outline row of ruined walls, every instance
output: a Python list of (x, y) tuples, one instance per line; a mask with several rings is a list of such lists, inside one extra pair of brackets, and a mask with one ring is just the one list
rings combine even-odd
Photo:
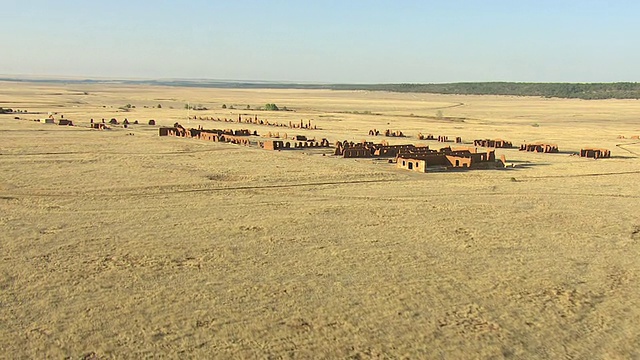
[(385, 142), (377, 144), (370, 142), (363, 141), (358, 143), (350, 142), (345, 140), (344, 142), (335, 142), (335, 148), (334, 155), (341, 156), (348, 158), (384, 157), (395, 157), (401, 149), (414, 148), (414, 145), (389, 145)]
[(582, 157), (598, 159), (601, 158), (610, 158), (611, 155), (609, 150), (605, 149), (585, 148), (580, 150), (579, 156)]
[(293, 141), (273, 140), (268, 140), (259, 142), (260, 147), (266, 150), (284, 150), (295, 149), (318, 148), (327, 148), (331, 145), (328, 140), (324, 138), (319, 142), (314, 139), (306, 139), (306, 137), (304, 141)]
[(491, 148), (512, 148), (513, 146), (512, 142), (500, 139), (477, 139), (475, 140), (474, 141), (474, 146), (486, 147)]
[(441, 148), (439, 151), (430, 149), (429, 146), (423, 145), (406, 144), (400, 145), (390, 145), (386, 142), (376, 143), (364, 141), (357, 143), (346, 141), (335, 143), (335, 148), (334, 155), (341, 156), (347, 158), (394, 157), (405, 155), (414, 155), (414, 156), (430, 154), (438, 152), (444, 152), (448, 153), (455, 152), (466, 151), (470, 153), (477, 153), (477, 149), (462, 147), (453, 149), (450, 147)]
[(557, 153), (559, 152), (558, 147), (558, 145), (554, 144), (536, 143), (532, 143), (534, 144), (522, 144), (519, 149), (521, 151), (533, 152), (544, 153)]
[[(441, 142), (450, 142), (449, 137), (444, 135), (440, 135), (436, 137), (432, 134), (426, 134), (419, 133), (418, 135), (418, 139), (421, 140), (429, 140)], [(463, 142), (461, 137), (455, 137), (455, 143), (461, 143)]]
[[(385, 137), (405, 137), (405, 136), (402, 131), (386, 129), (383, 133)], [(378, 130), (376, 129), (372, 129), (367, 133), (371, 136), (378, 136), (382, 133)]]
[(265, 119), (259, 119), (257, 115), (249, 116), (244, 115), (244, 117), (240, 114), (237, 119), (223, 118), (205, 117), (199, 116), (201, 117), (194, 116), (189, 118), (194, 120), (209, 121), (213, 121), (229, 123), (241, 123), (257, 125), (261, 125), (277, 127), (282, 127), (294, 129), (300, 129), (315, 130), (319, 129), (316, 124), (312, 124), (312, 120), (305, 121), (301, 119), (299, 123), (298, 122), (290, 121), (287, 123), (282, 123), (274, 121), (270, 121)]
[(257, 135), (256, 131), (252, 133), (246, 129), (237, 130), (227, 129), (223, 130), (217, 129), (204, 129), (200, 127), (196, 129), (191, 128), (187, 129), (177, 123), (172, 127), (159, 127), (159, 136), (168, 136), (192, 138), (215, 142), (223, 142), (237, 144), (247, 146), (252, 145), (248, 137), (250, 135)]

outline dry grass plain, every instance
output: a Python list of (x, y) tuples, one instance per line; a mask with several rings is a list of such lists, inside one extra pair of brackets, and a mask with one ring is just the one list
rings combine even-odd
[[(15, 115), (0, 115), (0, 358), (339, 358), (640, 359), (640, 143), (616, 137), (640, 135), (640, 100), (594, 101), (506, 97), (291, 90), (247, 90), (97, 85), (59, 85), (0, 82), (0, 106), (46, 113), (18, 115), (25, 119), (41, 118), (55, 110), (80, 125), (72, 128), (13, 119)], [(410, 137), (395, 143), (414, 142), (418, 131), (468, 140), (499, 137), (515, 142), (549, 141), (559, 144), (561, 154), (532, 154), (498, 149), (519, 167), (500, 170), (418, 174), (402, 171), (382, 161), (322, 156), (321, 151), (270, 152), (254, 148), (157, 136), (157, 127), (141, 125), (104, 131), (86, 129), (90, 118), (157, 119), (158, 123), (224, 128), (225, 123), (186, 121), (185, 102), (211, 108), (195, 115), (236, 118), (240, 112), (282, 122), (311, 119), (323, 130), (286, 131), (336, 140), (374, 139), (365, 135), (371, 128), (401, 130)], [(588, 160), (568, 155), (586, 145), (612, 149), (612, 159)], [(275, 103), (296, 112), (262, 112), (221, 109), (222, 103), (240, 108)], [(126, 114), (117, 108), (128, 103), (137, 107)], [(264, 134), (273, 128), (245, 125)], [(445, 118), (434, 118), (439, 109)]]

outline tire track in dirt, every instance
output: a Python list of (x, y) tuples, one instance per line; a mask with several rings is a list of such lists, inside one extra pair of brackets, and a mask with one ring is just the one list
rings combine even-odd
[(142, 153), (136, 152), (132, 153), (122, 152), (106, 152), (102, 151), (98, 152), (93, 151), (89, 152), (53, 152), (33, 153), (11, 154), (4, 154), (0, 153), (0, 159), (3, 157), (36, 156), (61, 155), (124, 155), (135, 156), (158, 155), (185, 155), (195, 153), (213, 152), (220, 151), (229, 150), (226, 148), (217, 148), (213, 149), (204, 149), (198, 150), (180, 151), (162, 152)]
[[(147, 187), (110, 189), (105, 191), (105, 193), (89, 192), (69, 192), (65, 193), (59, 192), (42, 192), (38, 193), (37, 190), (33, 190), (28, 193), (14, 193), (10, 194), (0, 193), (1, 197), (6, 198), (29, 197), (84, 197), (88, 196), (93, 197), (134, 197), (157, 196), (164, 196), (174, 194), (227, 191), (250, 190), (275, 189), (282, 189), (300, 187), (343, 185), (370, 183), (375, 183), (396, 182), (401, 180), (395, 179), (374, 179), (372, 180), (358, 180), (338, 181), (316, 182), (289, 184), (281, 184), (254, 186), (205, 187), (201, 188), (180, 188), (182, 185), (171, 185)], [(154, 189), (159, 190), (167, 190), (171, 192), (131, 192), (137, 189), (141, 191)]]
[(554, 175), (532, 176), (523, 177), (516, 180), (518, 181), (525, 181), (535, 179), (543, 179), (564, 178), (568, 178), (589, 177), (610, 176), (617, 175), (640, 174), (640, 170), (635, 170), (631, 171), (614, 172), (600, 173), (575, 174), (563, 175)]
[(634, 142), (630, 143), (624, 143), (616, 144), (615, 146), (632, 154), (636, 156), (636, 157), (640, 156), (640, 154), (625, 148), (624, 146), (639, 144), (640, 144), (640, 142)]

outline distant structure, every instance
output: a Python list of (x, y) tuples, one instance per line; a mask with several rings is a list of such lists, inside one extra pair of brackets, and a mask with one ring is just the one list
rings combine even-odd
[(90, 126), (90, 128), (94, 129), (103, 130), (107, 130), (110, 128), (104, 123), (91, 123)]
[(405, 137), (405, 136), (402, 131), (396, 130), (395, 131), (388, 129), (386, 129), (384, 133), (384, 136), (387, 137)]
[(474, 146), (493, 148), (511, 148), (513, 147), (512, 142), (500, 139), (476, 139), (478, 140), (474, 140)]
[(277, 127), (285, 127), (295, 129), (315, 130), (319, 129), (314, 123), (313, 125), (311, 120), (305, 121), (301, 119), (299, 123), (290, 121), (289, 120), (288, 124), (271, 121), (264, 119), (259, 119), (257, 115), (239, 114), (237, 120), (225, 118), (203, 117), (198, 117), (194, 116), (188, 118), (194, 120), (209, 121), (241, 123), (270, 126)]
[(288, 150), (297, 149), (320, 148), (328, 148), (330, 144), (328, 140), (324, 138), (319, 142), (314, 139), (307, 139), (300, 141), (294, 141), (272, 140), (267, 140), (259, 143), (260, 147), (266, 150)]
[(519, 150), (522, 151), (532, 152), (545, 153), (557, 153), (559, 152), (558, 147), (558, 145), (554, 144), (536, 143), (532, 143), (534, 144), (523, 144), (521, 145)]
[(610, 151), (606, 149), (586, 148), (584, 148), (580, 150), (580, 157), (593, 158), (593, 159), (606, 158), (610, 158)]
[(418, 134), (418, 139), (421, 140), (435, 140), (435, 138), (433, 134), (429, 134), (425, 135), (421, 133)]

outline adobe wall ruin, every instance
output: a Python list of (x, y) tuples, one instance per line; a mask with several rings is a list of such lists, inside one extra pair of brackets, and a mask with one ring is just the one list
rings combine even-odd
[(324, 138), (319, 142), (314, 139), (307, 139), (304, 141), (293, 141), (273, 140), (267, 140), (259, 142), (260, 147), (266, 150), (284, 150), (297, 149), (320, 148), (328, 148), (330, 145), (329, 141)]
[(609, 150), (605, 149), (589, 148), (584, 148), (580, 150), (579, 156), (582, 157), (597, 159), (602, 158), (610, 158), (611, 155)]
[(427, 161), (419, 159), (407, 159), (399, 158), (396, 163), (396, 167), (402, 169), (414, 171), (423, 173), (427, 172)]
[(215, 142), (223, 142), (237, 144), (247, 146), (251, 145), (249, 138), (250, 135), (257, 135), (256, 131), (252, 133), (246, 129), (235, 130), (231, 129), (220, 130), (222, 129), (204, 129), (200, 127), (196, 129), (192, 128), (186, 129), (176, 122), (173, 127), (162, 127), (158, 128), (159, 136), (170, 136), (192, 138)]
[(239, 114), (237, 120), (227, 118), (201, 117), (203, 116), (197, 117), (198, 116), (189, 117), (189, 119), (204, 121), (213, 121), (231, 123), (243, 123), (248, 124), (269, 126), (276, 127), (283, 127), (296, 129), (315, 130), (319, 129), (316, 124), (312, 124), (312, 120), (305, 121), (301, 119), (299, 123), (290, 121), (289, 120), (288, 124), (271, 121), (264, 119), (259, 119), (257, 115), (253, 115)]
[(512, 142), (500, 139), (477, 139), (475, 140), (474, 141), (474, 146), (486, 147), (493, 148), (511, 148), (513, 147)]
[(397, 130), (393, 131), (389, 129), (386, 129), (384, 133), (384, 136), (387, 137), (405, 137), (405, 136), (402, 131)]
[[(443, 167), (449, 169), (455, 169), (459, 168), (470, 169), (493, 168), (500, 165), (495, 160), (495, 153), (492, 149), (486, 152), (477, 152), (477, 149), (468, 149), (463, 148), (457, 149), (452, 149), (448, 146), (437, 151), (433, 150), (418, 153), (404, 153), (396, 157), (396, 162), (403, 162), (406, 164), (410, 161), (421, 160), (425, 162), (425, 167)], [(401, 168), (408, 168), (409, 165), (396, 165)], [(411, 167), (416, 166), (415, 162)]]
[(418, 134), (418, 139), (421, 140), (435, 140), (435, 138), (433, 134), (429, 134), (425, 135), (421, 133)]
[(363, 141), (358, 143), (345, 141), (341, 142), (336, 142), (334, 155), (342, 156), (346, 158), (355, 158), (360, 157), (364, 158), (375, 157), (396, 157), (399, 152), (416, 148), (416, 146), (412, 144), (398, 145), (389, 145), (385, 142), (376, 144), (372, 142)]
[(557, 153), (559, 152), (558, 147), (559, 146), (555, 144), (535, 143), (531, 143), (533, 144), (522, 144), (519, 149), (521, 151), (533, 152), (544, 153)]

